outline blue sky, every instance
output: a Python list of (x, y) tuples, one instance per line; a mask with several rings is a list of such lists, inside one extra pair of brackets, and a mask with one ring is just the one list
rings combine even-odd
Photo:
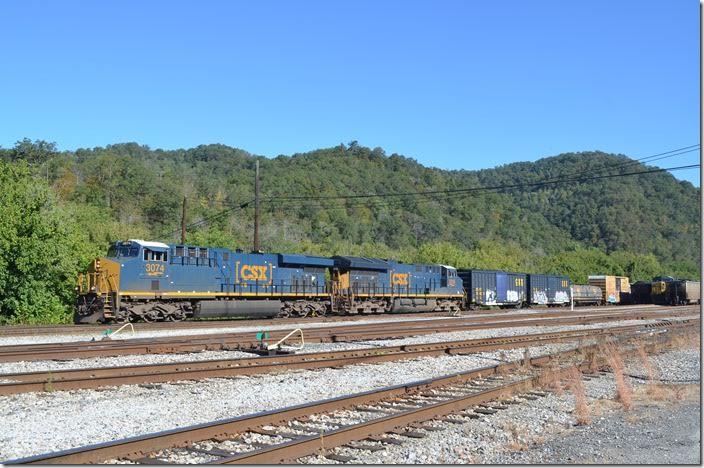
[[(8, 1), (0, 3), (0, 146), (9, 147), (22, 137), (55, 141), (62, 150), (132, 141), (167, 150), (218, 142), (272, 157), (355, 141), (401, 154), (435, 167), (477, 169), (575, 151), (600, 149), (637, 158), (699, 143), (699, 2), (682, 0), (644, 1), (390, 1), (299, 1), (222, 1), (182, 2)], [(656, 162), (664, 167), (698, 163), (698, 152)], [(674, 173), (699, 185), (698, 169)]]

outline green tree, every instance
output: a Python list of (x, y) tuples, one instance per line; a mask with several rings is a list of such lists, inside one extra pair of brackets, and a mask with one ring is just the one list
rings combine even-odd
[(73, 287), (78, 270), (85, 265), (77, 226), (71, 222), (71, 215), (57, 206), (51, 190), (42, 179), (33, 178), (26, 162), (22, 161), (16, 164), (0, 162), (0, 184), (3, 188), (0, 192), (0, 322), (13, 323), (31, 323), (64, 322), (70, 318), (70, 305), (73, 299)]

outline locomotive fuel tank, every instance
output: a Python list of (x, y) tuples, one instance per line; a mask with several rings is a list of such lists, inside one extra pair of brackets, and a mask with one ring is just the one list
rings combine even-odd
[(277, 317), (282, 305), (280, 300), (264, 299), (266, 300), (209, 300), (197, 302), (194, 312), (193, 317), (197, 319), (202, 318), (266, 318)]

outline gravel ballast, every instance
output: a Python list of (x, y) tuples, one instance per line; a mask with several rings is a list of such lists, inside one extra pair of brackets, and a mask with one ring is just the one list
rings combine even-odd
[[(392, 340), (374, 340), (353, 342), (331, 343), (307, 343), (301, 353), (338, 351), (371, 347), (394, 346), (413, 344), (422, 344), (446, 341), (456, 341), (494, 337), (541, 333), (547, 333), (559, 331), (593, 329), (629, 325), (633, 325), (658, 322), (657, 320), (616, 321), (605, 324), (557, 326), (537, 326), (495, 329), (484, 329), (422, 335)], [(106, 367), (180, 362), (200, 360), (250, 358), (256, 355), (239, 351), (205, 351), (197, 353), (129, 355), (123, 356), (66, 360), (67, 361), (32, 361), (6, 362), (0, 363), (0, 374), (98, 367)], [(291, 342), (291, 346), (299, 344), (299, 338), (295, 336)]]
[[(499, 352), (470, 355), (421, 358), (407, 361), (349, 366), (344, 368), (286, 372), (279, 374), (142, 386), (109, 387), (105, 389), (46, 393), (37, 393), (0, 397), (0, 406), (3, 410), (3, 423), (0, 427), (0, 460), (4, 460), (95, 443), (287, 406), (492, 365), (501, 360), (514, 360), (523, 357), (523, 348)], [(358, 461), (365, 463), (512, 463), (512, 453), (523, 454), (526, 450), (511, 451), (506, 448), (541, 445), (572, 430), (574, 401), (570, 393), (560, 396), (552, 394), (538, 400), (512, 406), (494, 415), (459, 425), (451, 425), (441, 432), (430, 432), (425, 439), (415, 439), (400, 446), (387, 446), (383, 452), (361, 453)], [(682, 348), (651, 358), (662, 381), (699, 382), (699, 350)], [(615, 386), (609, 373), (602, 377), (585, 382), (588, 396), (594, 407), (594, 424), (618, 411), (618, 405), (611, 400)], [(634, 387), (645, 387), (644, 371), (636, 359), (627, 362), (627, 372), (635, 376), (630, 379)], [(531, 356), (572, 348), (571, 344), (529, 348)], [(406, 340), (439, 341), (437, 337), (421, 336)], [(519, 333), (521, 329), (509, 329), (502, 332)], [(443, 333), (445, 340), (455, 338)], [(534, 327), (541, 331), (547, 331), (545, 327)], [(463, 333), (492, 332), (487, 330)]]
[[(635, 378), (629, 380), (636, 393), (634, 407), (626, 413), (620, 404), (614, 401), (615, 385), (612, 374), (603, 372), (599, 377), (584, 381), (592, 422), (585, 426), (577, 426), (574, 414), (574, 397), (568, 392), (561, 396), (551, 393), (544, 397), (514, 405), (493, 415), (461, 424), (448, 424), (442, 432), (427, 432), (424, 439), (405, 439), (403, 446), (386, 445), (384, 451), (372, 452), (354, 451), (355, 463), (374, 464), (406, 464), (410, 463), (441, 464), (479, 463), (486, 464), (609, 463), (700, 463), (699, 384), (668, 386), (665, 391), (679, 396), (673, 397), (667, 392), (657, 400), (647, 396), (643, 380)], [(699, 379), (699, 353), (697, 349), (671, 351), (651, 359), (663, 379), (669, 380), (675, 376), (691, 382)], [(335, 463), (320, 456), (312, 456), (299, 460), (305, 463)], [(629, 368), (643, 371), (635, 360), (629, 360)]]
[[(148, 388), (132, 385), (94, 390), (81, 390), (46, 393), (32, 393), (0, 397), (0, 407), (4, 409), (3, 423), (0, 427), (0, 460), (20, 457), (115, 439), (288, 406), (398, 384), (494, 365), (502, 359), (514, 360), (523, 357), (523, 350), (516, 349), (498, 353), (480, 353), (468, 356), (449, 356), (420, 358), (406, 361), (377, 364), (364, 364), (335, 369), (301, 370), (277, 374), (152, 385)], [(531, 355), (545, 354), (571, 348), (570, 343), (530, 348)]]

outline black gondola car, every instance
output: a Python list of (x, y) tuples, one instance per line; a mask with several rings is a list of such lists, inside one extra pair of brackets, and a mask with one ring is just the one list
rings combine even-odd
[(462, 279), (466, 293), (468, 307), (479, 306), (521, 307), (527, 300), (527, 275), (523, 273), (508, 272), (492, 270), (478, 270), (458, 269), (458, 276)]
[(631, 283), (630, 304), (647, 304), (652, 303), (651, 294), (652, 286), (651, 282), (639, 281), (632, 284)]
[(536, 274), (527, 274), (528, 296), (528, 303), (531, 305), (565, 305), (570, 303), (570, 282), (569, 277), (563, 276)]

